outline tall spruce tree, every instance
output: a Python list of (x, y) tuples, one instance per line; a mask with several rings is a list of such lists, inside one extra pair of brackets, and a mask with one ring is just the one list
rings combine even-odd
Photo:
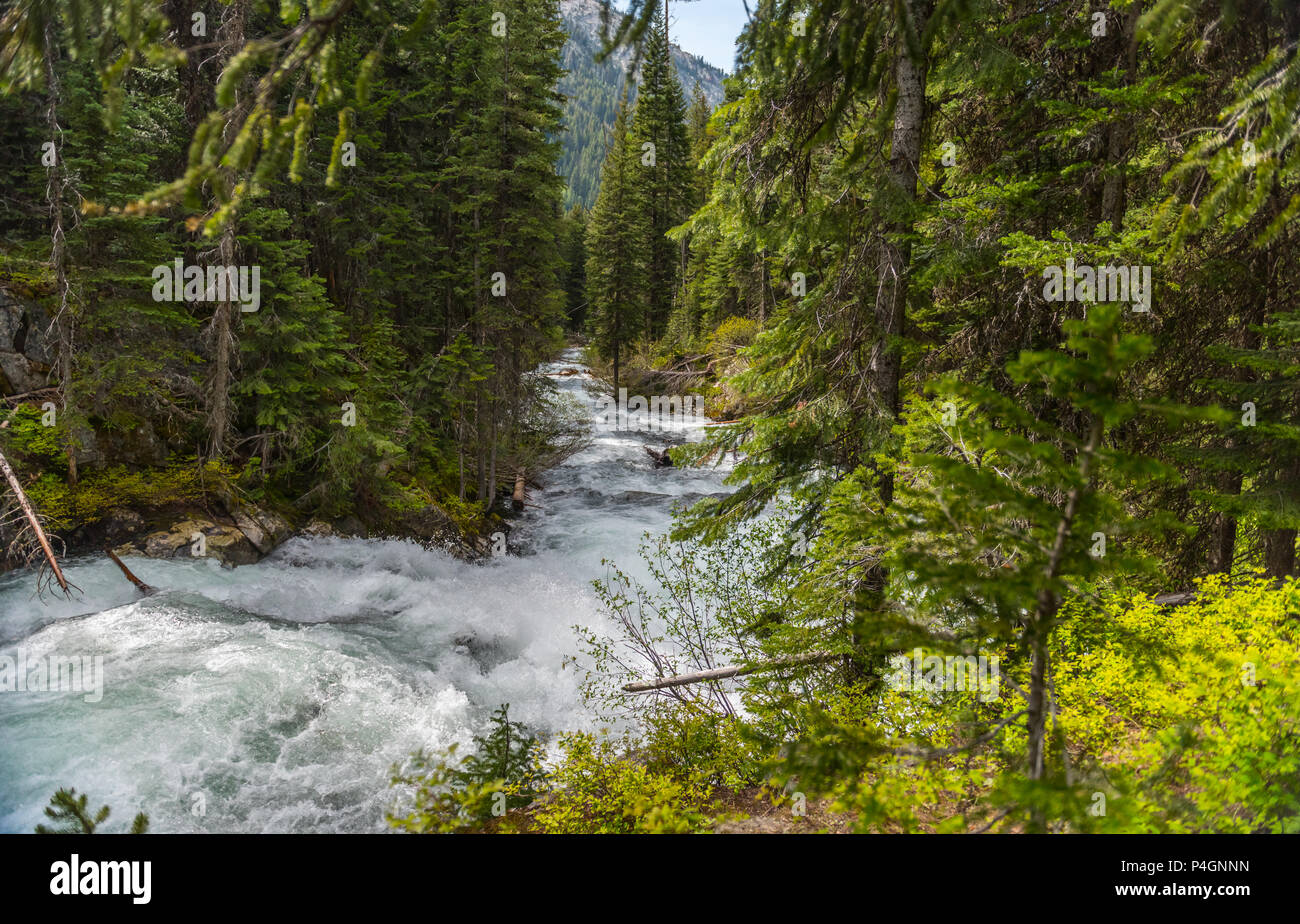
[(637, 198), (634, 176), (640, 165), (640, 154), (629, 141), (627, 96), (625, 91), (614, 126), (607, 155), (601, 171), (600, 191), (588, 222), (586, 275), (589, 328), (603, 354), (612, 359), (614, 388), (617, 395), (620, 379), (620, 361), (627, 346), (644, 332), (650, 303), (648, 294), (649, 262), (646, 246), (649, 233), (649, 221)]
[(630, 174), (632, 195), (645, 214), (647, 225), (646, 256), (647, 312), (645, 318), (645, 332), (654, 339), (663, 334), (677, 296), (686, 258), (686, 245), (669, 240), (667, 232), (687, 219), (693, 204), (690, 139), (687, 132), (685, 98), (671, 58), (666, 15), (662, 13), (655, 19), (646, 45), (629, 139), (637, 167)]

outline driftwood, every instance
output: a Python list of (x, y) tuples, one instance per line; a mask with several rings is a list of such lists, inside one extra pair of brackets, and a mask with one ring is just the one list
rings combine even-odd
[(38, 541), (55, 579), (65, 595), (71, 596), (69, 585), (63, 574), (49, 541), (31, 504), (22, 488), (17, 476), (2, 452), (0, 452), (0, 470), (7, 482)]
[(156, 593), (157, 589), (147, 584), (133, 574), (125, 564), (115, 553), (111, 548), (106, 548), (106, 553), (110, 558), (119, 568), (127, 579), (133, 584), (142, 595), (150, 595)]
[(16, 404), (21, 401), (30, 399), (38, 395), (58, 393), (58, 386), (50, 386), (26, 392), (4, 396), (0, 396), (0, 401), (12, 404)]
[(649, 446), (643, 446), (646, 452), (654, 461), (654, 466), (657, 468), (673, 466), (673, 462), (667, 448), (661, 452)]
[(696, 672), (681, 674), (646, 682), (627, 684), (621, 689), (630, 693), (645, 692), (707, 681), (723, 679), (784, 667), (823, 662), (839, 656), (833, 653), (818, 651), (800, 655), (784, 657), (752, 665), (735, 665)]
[(525, 505), (525, 491), (526, 477), (524, 471), (521, 470), (516, 473), (514, 488), (512, 496), (512, 506), (515, 511), (522, 511)]

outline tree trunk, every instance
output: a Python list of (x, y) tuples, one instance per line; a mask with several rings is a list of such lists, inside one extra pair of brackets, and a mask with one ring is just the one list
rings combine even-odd
[[(893, 420), (899, 415), (900, 357), (898, 341), (904, 330), (911, 244), (906, 239), (913, 229), (912, 216), (905, 214), (887, 224), (878, 259), (878, 282), (874, 307), (877, 335), (870, 361), (871, 384), (878, 410)], [(924, 123), (927, 68), (925, 60), (913, 60), (900, 34), (895, 71), (897, 90), (888, 176), (891, 196), (898, 197), (893, 206), (906, 210), (915, 200)], [(932, 0), (907, 0), (917, 34), (923, 32), (931, 10)], [(880, 487), (883, 503), (892, 502), (893, 478), (882, 472)]]
[(1271, 578), (1280, 579), (1292, 575), (1295, 570), (1295, 550), (1297, 531), (1294, 527), (1266, 531), (1264, 535), (1264, 559), (1266, 572)]
[[(877, 284), (874, 306), (876, 332), (868, 367), (869, 383), (876, 413), (897, 421), (900, 409), (901, 360), (899, 339), (904, 331), (910, 255), (908, 237), (913, 229), (912, 203), (916, 200), (920, 155), (925, 119), (925, 95), (928, 72), (925, 58), (913, 59), (908, 49), (900, 23), (895, 65), (896, 98), (888, 174), (889, 206), (903, 211), (886, 224), (878, 255)], [(865, 677), (876, 675), (880, 666), (871, 664), (870, 642), (853, 630), (854, 670)], [(888, 574), (880, 564), (872, 565), (865, 577), (866, 598), (880, 602), (888, 583)], [(903, 0), (917, 35), (923, 33), (932, 9), (932, 0)], [(878, 490), (883, 505), (892, 503), (894, 484), (892, 472), (878, 472)]]
[[(616, 403), (619, 393), (620, 371), (620, 310), (616, 303), (613, 307), (613, 327), (613, 392)], [(618, 417), (616, 409), (615, 428), (617, 428)]]
[(144, 582), (132, 573), (110, 547), (104, 551), (119, 568), (127, 579), (144, 595), (151, 595), (156, 593), (156, 589)]
[(497, 400), (490, 401), (491, 415), (490, 440), (487, 483), (489, 492), (488, 505), (489, 510), (494, 506), (498, 488), (497, 475), (498, 415)]
[[(1129, 157), (1131, 126), (1131, 118), (1123, 117), (1113, 122), (1109, 128), (1107, 140), (1107, 165), (1102, 197), (1101, 220), (1110, 222), (1113, 231), (1117, 233), (1121, 230), (1125, 208), (1125, 184), (1124, 165)], [(1124, 25), (1121, 37), (1125, 70), (1125, 86), (1131, 85), (1136, 80), (1138, 43), (1137, 25), (1143, 7), (1135, 2), (1124, 16)]]
[[(1046, 585), (1038, 596), (1037, 606), (1028, 626), (1031, 661), (1027, 709), (1028, 742), (1027, 755), (1027, 777), (1032, 780), (1041, 780), (1045, 774), (1045, 743), (1048, 712), (1047, 701), (1048, 641), (1061, 600)], [(1059, 521), (1050, 557), (1043, 578), (1050, 584), (1059, 574), (1065, 551), (1083, 495), (1092, 489), (1092, 462), (1104, 436), (1104, 423), (1100, 417), (1094, 417), (1090, 425), (1088, 441), (1080, 451), (1078, 459), (1079, 483), (1070, 491)]]
[[(232, 369), (235, 347), (233, 318), (234, 312), (233, 304), (228, 296), (216, 305), (210, 324), (211, 335), (213, 339), (213, 369), (209, 384), (208, 423), (211, 456), (219, 458), (225, 454), (231, 414), (230, 391), (233, 376)], [(218, 248), (218, 261), (224, 266), (235, 265), (235, 235), (233, 226), (223, 230)]]
[(784, 667), (823, 662), (837, 658), (836, 654), (818, 651), (804, 654), (779, 658), (770, 661), (748, 666), (736, 665), (676, 675), (651, 681), (627, 684), (621, 689), (630, 693), (652, 691), (690, 684), (745, 675), (756, 672)]
[(33, 531), (45, 557), (52, 570), (53, 575), (65, 595), (70, 595), (69, 585), (63, 574), (47, 537), (31, 504), (22, 488), (17, 476), (4, 455), (0, 452), (0, 474), (5, 478), (23, 513)]
[(75, 485), (78, 479), (76, 441), (67, 418), (72, 407), (72, 392), (74, 340), (74, 324), (67, 271), (66, 242), (64, 227), (64, 173), (61, 152), (61, 130), (57, 118), (60, 88), (55, 67), (56, 49), (55, 19), (52, 15), (44, 25), (43, 52), (46, 87), (46, 127), (49, 142), (54, 145), (54, 159), (49, 171), (47, 190), (51, 223), (51, 264), (55, 275), (59, 304), (54, 320), (57, 333), (57, 368), (67, 431), (66, 457), (68, 469), (68, 484)]
[[(207, 420), (211, 455), (218, 458), (224, 456), (227, 447), (231, 417), (230, 391), (236, 358), (235, 329), (235, 311), (232, 294), (226, 286), (226, 297), (216, 305), (209, 323), (209, 334), (212, 339), (213, 367), (208, 381)], [(228, 62), (244, 45), (245, 7), (242, 0), (238, 0), (229, 9), (220, 25), (218, 39), (223, 64)], [(236, 233), (233, 219), (221, 233), (216, 257), (222, 266), (235, 266), (237, 259)], [(233, 118), (225, 127), (225, 143), (233, 142), (237, 126)]]
[[(1227, 573), (1231, 571), (1235, 555), (1238, 522), (1235, 518), (1224, 512), (1218, 512), (1211, 523), (1208, 540), (1207, 570), (1211, 573)], [(1239, 471), (1224, 473), (1219, 479), (1217, 487), (1219, 493), (1227, 495), (1239, 495), (1242, 484), (1242, 475)], [(1232, 449), (1232, 441), (1227, 446)]]

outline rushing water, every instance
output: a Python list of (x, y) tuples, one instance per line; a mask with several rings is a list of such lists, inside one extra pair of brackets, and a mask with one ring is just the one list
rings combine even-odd
[[(67, 562), (66, 575), (83, 590), (77, 600), (35, 599), (30, 571), (0, 576), (0, 657), (32, 663), (52, 656), (102, 657), (102, 698), (76, 691), (0, 693), (0, 831), (31, 831), (55, 788), (73, 786), (115, 810), (107, 828), (119, 831), (136, 811), (145, 810), (158, 832), (219, 831), (285, 832), (383, 830), (390, 765), (414, 751), (467, 743), (497, 704), (509, 702), (511, 717), (544, 732), (590, 727), (577, 691), (580, 671), (564, 660), (578, 651), (572, 626), (604, 624), (589, 581), (604, 574), (603, 557), (638, 575), (637, 547), (642, 533), (666, 530), (675, 503), (720, 490), (724, 470), (654, 469), (641, 446), (697, 437), (690, 427), (675, 435), (612, 431), (597, 427), (591, 446), (548, 474), (510, 538), (525, 553), (472, 565), (405, 540), (293, 539), (257, 565), (225, 569), (212, 559), (127, 560), (135, 573), (161, 592), (139, 600), (112, 563), (96, 557)], [(560, 376), (562, 370), (580, 368), (573, 353), (542, 370), (598, 417), (587, 374)]]

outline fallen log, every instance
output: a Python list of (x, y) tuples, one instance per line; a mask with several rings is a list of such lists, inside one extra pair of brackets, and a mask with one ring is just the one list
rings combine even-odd
[(50, 386), (26, 392), (4, 396), (0, 396), (0, 400), (10, 404), (16, 404), (21, 401), (26, 400), (39, 395), (57, 393), (59, 386)]
[(734, 665), (695, 672), (676, 675), (651, 681), (627, 684), (622, 688), (624, 692), (634, 693), (652, 691), (695, 683), (746, 675), (751, 673), (784, 667), (823, 662), (839, 656), (833, 653), (819, 651), (794, 656), (790, 656), (752, 665)]
[(150, 595), (156, 593), (157, 589), (146, 583), (133, 574), (125, 564), (115, 553), (111, 548), (106, 548), (106, 553), (110, 558), (119, 568), (127, 579), (140, 591), (142, 595)]
[[(813, 652), (807, 654), (776, 659), (753, 665), (734, 665), (702, 671), (680, 674), (651, 681), (627, 684), (622, 687), (624, 692), (635, 693), (646, 692), (702, 682), (724, 679), (776, 668), (828, 661), (838, 656), (827, 652)], [(1189, 602), (1197, 596), (1196, 592), (1180, 592), (1160, 595), (1152, 599), (1156, 604), (1164, 606), (1179, 606)]]
[(4, 476), (35, 536), (59, 586), (67, 596), (71, 596), (69, 585), (62, 572), (49, 541), (30, 502), (22, 488), (17, 476), (4, 455), (0, 452), (0, 471)]

